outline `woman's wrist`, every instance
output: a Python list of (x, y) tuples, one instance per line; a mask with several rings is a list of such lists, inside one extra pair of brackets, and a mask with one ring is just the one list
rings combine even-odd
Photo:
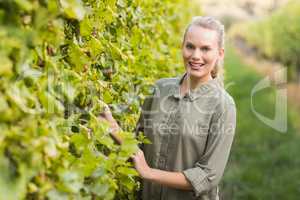
[(146, 171), (145, 169), (145, 172), (142, 176), (142, 178), (150, 181), (153, 181), (155, 176), (155, 169), (149, 167)]
[(110, 122), (110, 124), (109, 131), (112, 137), (116, 140), (118, 144), (121, 144), (122, 143), (122, 139), (121, 138), (118, 134), (119, 131), (121, 131), (121, 129), (117, 123), (116, 121), (114, 122)]
[(111, 132), (116, 132), (120, 130), (120, 128), (117, 122), (116, 121), (112, 121), (111, 123), (110, 121), (110, 126)]

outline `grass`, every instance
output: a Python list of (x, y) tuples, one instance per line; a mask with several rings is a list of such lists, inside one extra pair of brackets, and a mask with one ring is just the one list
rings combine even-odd
[[(235, 53), (233, 48), (230, 45), (227, 50), (225, 63), (226, 73), (226, 81), (235, 83), (228, 88), (228, 92), (232, 95), (235, 100), (237, 108), (237, 126), (235, 138), (232, 148), (230, 157), (221, 186), (222, 195), (224, 200), (234, 200), (283, 199), (294, 200), (299, 199), (300, 193), (300, 170), (297, 169), (300, 165), (300, 158), (298, 155), (300, 151), (300, 147), (299, 143), (300, 139), (299, 130), (296, 126), (300, 119), (300, 115), (294, 111), (292, 105), (288, 105), (288, 129), (286, 133), (281, 133), (266, 125), (255, 116), (251, 109), (251, 91), (256, 84), (264, 78), (253, 70), (251, 67), (245, 65), (239, 56)], [(253, 98), (253, 103), (256, 111), (270, 118), (274, 117), (276, 88), (268, 88), (256, 93)]]

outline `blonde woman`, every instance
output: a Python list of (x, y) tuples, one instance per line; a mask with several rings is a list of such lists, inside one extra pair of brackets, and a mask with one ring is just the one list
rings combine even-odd
[[(156, 88), (153, 96), (145, 100), (140, 118), (135, 132), (143, 131), (153, 144), (144, 144), (141, 148), (133, 157), (135, 168), (143, 179), (141, 192), (139, 198), (143, 200), (191, 200), (195, 199), (212, 200), (219, 200), (218, 186), (223, 174), (229, 155), (234, 136), (236, 123), (236, 112), (234, 100), (224, 89), (222, 81), (222, 65), (224, 57), (224, 26), (214, 18), (197, 16), (192, 21), (186, 28), (182, 44), (182, 54), (186, 72), (181, 77), (160, 79), (155, 83)], [(119, 129), (109, 110), (101, 115), (109, 121), (112, 128)], [(116, 132), (112, 135), (121, 142)]]

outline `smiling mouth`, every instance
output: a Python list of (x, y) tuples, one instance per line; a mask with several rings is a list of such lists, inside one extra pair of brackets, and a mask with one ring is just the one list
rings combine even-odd
[(206, 64), (202, 63), (198, 63), (188, 62), (188, 63), (191, 68), (192, 69), (197, 70), (203, 68), (203, 66)]

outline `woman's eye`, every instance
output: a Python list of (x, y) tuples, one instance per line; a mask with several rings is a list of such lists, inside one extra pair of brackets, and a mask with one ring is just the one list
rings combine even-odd
[(188, 49), (193, 49), (194, 48), (193, 45), (189, 44), (187, 44), (186, 47)]
[(210, 50), (211, 49), (207, 47), (203, 47), (202, 50), (202, 51), (206, 52)]

